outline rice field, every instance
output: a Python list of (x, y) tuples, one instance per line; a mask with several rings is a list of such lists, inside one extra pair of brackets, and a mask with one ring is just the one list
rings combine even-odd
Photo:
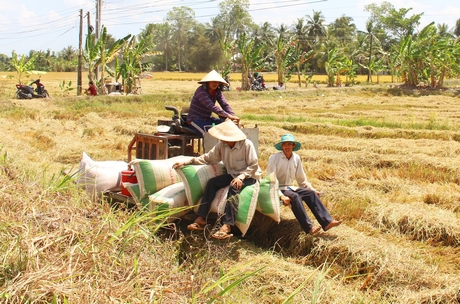
[[(153, 73), (153, 78), (141, 80), (143, 95), (112, 97), (76, 97), (72, 91), (66, 96), (59, 87), (60, 82), (76, 79), (75, 74), (49, 73), (40, 77), (53, 98), (46, 100), (14, 100), (14, 79), (0, 78), (0, 119), (3, 129), (0, 151), (0, 245), (0, 299), (5, 303), (209, 303), (456, 303), (460, 303), (460, 93), (458, 80), (450, 80), (445, 91), (410, 90), (382, 80), (381, 84), (335, 88), (289, 85), (285, 91), (240, 92), (234, 90), (224, 93), (245, 126), (259, 128), (259, 162), (263, 171), (281, 135), (291, 132), (302, 144), (301, 155), (310, 183), (325, 193), (323, 201), (333, 216), (345, 220), (340, 227), (310, 237), (303, 232), (288, 207), (282, 207), (282, 219), (279, 224), (258, 213), (245, 238), (237, 236), (225, 242), (213, 241), (207, 233), (190, 233), (183, 227), (192, 220), (189, 216), (176, 223), (176, 229), (161, 229), (149, 215), (114, 207), (107, 201), (92, 201), (60, 172), (77, 168), (83, 151), (96, 160), (127, 160), (127, 147), (135, 132), (154, 133), (159, 119), (169, 119), (173, 113), (164, 109), (164, 105), (187, 106), (202, 74), (172, 73)], [(277, 78), (264, 74), (267, 85), (274, 84)], [(237, 75), (231, 75), (233, 88), (239, 85)]]

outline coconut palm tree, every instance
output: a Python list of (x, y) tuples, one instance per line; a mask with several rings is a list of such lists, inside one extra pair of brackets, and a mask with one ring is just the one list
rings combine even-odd
[[(369, 61), (368, 59), (369, 66), (370, 67), (372, 62), (373, 62), (372, 55), (372, 51), (373, 41), (375, 37), (373, 33), (373, 24), (371, 21), (367, 21), (366, 26), (367, 33), (369, 38)], [(372, 72), (370, 68), (369, 68), (368, 69), (368, 77), (367, 82), (373, 83), (372, 82)]]
[(460, 37), (460, 20), (459, 18), (456, 22), (456, 24), (453, 31), (454, 35), (457, 35), (455, 36)]
[(177, 66), (179, 71), (182, 71), (182, 58), (186, 48), (187, 41), (186, 36), (189, 31), (191, 31), (195, 22), (195, 12), (191, 9), (187, 7), (184, 6), (180, 7), (173, 7), (172, 11), (168, 12), (166, 20), (170, 23), (173, 33), (173, 35), (177, 42)]
[(296, 22), (292, 27), (291, 32), (294, 37), (294, 39), (298, 41), (298, 45), (301, 50), (303, 51), (307, 51), (309, 47), (307, 39), (308, 39), (308, 31), (306, 23), (305, 25), (305, 20), (302, 18), (298, 18)]
[(217, 42), (222, 50), (225, 63), (223, 68), (222, 77), (226, 77), (230, 71), (231, 65), (231, 60), (233, 56), (233, 51), (235, 47), (235, 41), (232, 37), (230, 27), (224, 23), (220, 23), (217, 18), (212, 18), (211, 20), (212, 22), (210, 26), (209, 23), (205, 31), (207, 37), (209, 38), (210, 42)]
[(308, 38), (314, 42), (311, 44), (316, 45), (319, 41), (319, 40), (327, 36), (327, 30), (325, 24), (324, 26), (325, 19), (321, 11), (314, 11), (313, 9), (313, 16), (307, 15), (306, 18), (306, 22), (307, 22), (306, 26)]
[(172, 40), (173, 34), (172, 29), (170, 24), (166, 22), (167, 23), (162, 23), (157, 25), (154, 33), (154, 39), (157, 43), (158, 50), (162, 52), (164, 58), (165, 64), (165, 70), (168, 71), (169, 69), (169, 59), (171, 58), (173, 46)]
[(450, 32), (448, 24), (444, 23), (442, 24), (437, 24), (436, 26), (437, 30), (437, 34), (442, 37), (452, 37), (454, 36), (453, 33)]
[(77, 55), (77, 50), (75, 49), (70, 45), (61, 50), (59, 53), (59, 57), (63, 59), (68, 61), (72, 61), (76, 59)]

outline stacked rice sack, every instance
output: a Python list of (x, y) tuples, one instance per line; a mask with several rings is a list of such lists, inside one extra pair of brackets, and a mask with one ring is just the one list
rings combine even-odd
[(121, 171), (128, 169), (128, 163), (121, 161), (95, 161), (85, 152), (82, 153), (82, 158), (79, 165), (79, 169), (77, 173), (77, 177), (76, 184), (85, 189), (90, 198), (94, 200), (100, 198), (104, 192), (109, 191), (117, 192), (121, 190)]
[[(227, 173), (223, 163), (208, 165), (190, 165), (175, 169), (171, 168), (175, 162), (184, 162), (190, 160), (191, 156), (178, 156), (162, 160), (155, 160), (135, 159), (129, 163), (136, 175), (137, 183), (123, 183), (124, 187), (129, 191), (135, 203), (149, 210), (163, 211), (167, 212), (169, 222), (183, 216), (194, 208), (196, 212), (201, 202), (206, 185), (211, 178)], [(273, 174), (263, 179), (258, 183), (244, 188), (239, 194), (239, 202), (235, 225), (239, 228), (243, 235), (247, 232), (256, 210), (278, 222), (280, 221), (280, 205), (278, 197), (278, 182)], [(97, 162), (92, 160), (84, 151), (80, 167), (80, 173), (77, 183), (83, 185), (90, 196), (97, 199), (104, 191), (120, 191), (121, 185), (121, 171), (128, 169), (128, 163), (121, 161), (109, 161)], [(225, 187), (218, 191), (211, 205), (210, 212), (220, 215), (224, 213), (229, 187)]]
[[(174, 163), (179, 162), (185, 162), (192, 158), (188, 156), (179, 156), (162, 160), (151, 160), (137, 159), (130, 162), (129, 164), (134, 170), (137, 180), (137, 184), (129, 183), (123, 183), (123, 185), (130, 193), (135, 203), (147, 209), (165, 212), (172, 211), (168, 213), (168, 220), (172, 221), (184, 215), (191, 210), (188, 206), (197, 206), (202, 198), (204, 189), (209, 179), (221, 175), (226, 172), (222, 163), (214, 165), (192, 166), (186, 166), (176, 170), (172, 168)], [(224, 207), (228, 188), (221, 190), (214, 200), (211, 212), (221, 213), (219, 208)]]
[[(226, 174), (225, 168), (221, 162), (220, 163), (211, 165), (193, 165), (181, 167), (176, 170), (184, 183), (187, 199), (194, 207), (196, 212), (202, 199), (206, 185), (211, 178)], [(256, 209), (258, 193), (259, 193), (259, 184), (257, 183), (250, 187), (245, 187), (239, 194), (239, 200), (235, 223), (244, 236), (248, 229), (254, 215)], [(224, 213), (227, 200), (227, 196), (229, 187), (224, 187), (218, 191), (211, 205), (210, 212), (220, 215)]]
[[(206, 185), (211, 178), (226, 174), (226, 170), (222, 162), (211, 165), (190, 165), (175, 169), (171, 168), (174, 163), (187, 161), (192, 157), (179, 156), (168, 159), (162, 160), (133, 160), (130, 164), (135, 171), (138, 183), (134, 184), (123, 183), (137, 203), (151, 210), (176, 210), (169, 213), (169, 221), (173, 220), (184, 215), (192, 209), (196, 212), (201, 202)], [(256, 210), (268, 216), (277, 222), (280, 222), (280, 205), (278, 195), (278, 181), (273, 173), (254, 185), (245, 187), (239, 194), (239, 201), (235, 224), (244, 236), (250, 225)], [(210, 212), (220, 215), (224, 213), (229, 187), (225, 187), (218, 191), (211, 205)]]
[(257, 200), (257, 211), (269, 217), (278, 223), (280, 222), (280, 210), (279, 187), (279, 183), (276, 177), (275, 173), (271, 173), (271, 174), (260, 180), (260, 189), (259, 194)]
[[(245, 187), (239, 194), (239, 202), (235, 222), (235, 224), (239, 229), (244, 237), (250, 225), (256, 210), (268, 216), (279, 223), (280, 221), (280, 205), (278, 195), (278, 182), (274, 174), (272, 174), (253, 185)], [(204, 190), (209, 179), (227, 173), (222, 163), (213, 165), (196, 165), (186, 166), (176, 169), (184, 184), (186, 197), (188, 202), (193, 205), (196, 212), (203, 196)], [(224, 214), (227, 197), (229, 187), (224, 187), (218, 191), (211, 205), (210, 212), (220, 214)]]
[(165, 217), (168, 222), (172, 222), (188, 213), (192, 209), (188, 207), (189, 205), (185, 193), (184, 184), (180, 182), (165, 187), (157, 192), (148, 196), (149, 206), (150, 210), (156, 210), (158, 221), (163, 221)]
[(176, 171), (172, 167), (174, 163), (186, 161), (193, 157), (187, 156), (179, 156), (162, 160), (155, 160), (135, 159), (128, 164), (133, 168), (138, 183), (122, 183), (131, 195), (135, 203), (148, 210), (166, 212), (166, 216), (168, 217), (168, 221), (172, 221), (186, 214), (192, 208), (187, 208), (189, 205), (185, 193), (184, 185)]

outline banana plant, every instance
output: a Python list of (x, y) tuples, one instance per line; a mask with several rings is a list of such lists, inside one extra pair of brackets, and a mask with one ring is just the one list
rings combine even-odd
[(345, 85), (348, 86), (353, 85), (355, 82), (356, 75), (357, 65), (353, 63), (353, 60), (348, 58), (344, 58), (343, 63), (343, 71), (346, 76)]
[(264, 58), (260, 54), (263, 48), (263, 44), (256, 46), (254, 39), (248, 39), (245, 32), (244, 34), (243, 32), (237, 41), (238, 48), (240, 52), (241, 58), (242, 84), (242, 90), (250, 90), (250, 86), (249, 82), (248, 75), (250, 69), (257, 70), (263, 66), (264, 62)]
[(134, 35), (122, 49), (123, 62), (120, 66), (116, 61), (116, 71), (114, 72), (110, 71), (111, 75), (118, 79), (121, 75), (122, 79), (122, 84), (126, 93), (137, 93), (137, 88), (140, 87), (140, 77), (142, 73), (150, 68), (154, 64), (150, 61), (145, 61), (145, 58), (150, 56), (161, 55), (163, 52), (153, 52), (147, 44), (145, 39), (140, 39), (138, 42)]
[(280, 32), (276, 43), (275, 56), (275, 61), (277, 68), (277, 78), (278, 84), (285, 83), (285, 72), (288, 67), (292, 64), (295, 51), (295, 43), (285, 38), (284, 32)]
[(458, 72), (458, 44), (455, 43), (453, 38), (445, 35), (444, 36), (439, 34), (434, 22), (422, 29), (416, 38), (416, 45), (419, 50), (420, 54), (417, 64), (417, 71), (420, 81), (422, 81), (432, 88), (441, 88), (443, 85), (444, 78), (450, 76), (454, 77)]
[(284, 39), (285, 32), (280, 32), (275, 47), (275, 61), (277, 68), (277, 78), (278, 84), (286, 83), (285, 78), (291, 78), (291, 68), (295, 68), (297, 75), (298, 82), (299, 88), (301, 85), (301, 65), (313, 57), (314, 53), (314, 49), (306, 52), (301, 49), (299, 41), (296, 39)]
[[(222, 75), (224, 78), (230, 73), (231, 67), (231, 60), (232, 54), (235, 44), (235, 40), (231, 40), (231, 31), (229, 26), (223, 25), (222, 27), (218, 27), (215, 31), (218, 38), (218, 41), (222, 51), (223, 51), (225, 62), (223, 70)], [(212, 23), (216, 22), (214, 19)]]
[(414, 64), (413, 60), (412, 51), (412, 36), (409, 36), (405, 38), (403, 37), (400, 41), (398, 52), (398, 63), (397, 68), (401, 76), (403, 82), (408, 85), (414, 82), (413, 78), (412, 68)]
[(105, 94), (106, 92), (104, 85), (105, 84), (104, 73), (107, 68), (107, 64), (111, 62), (116, 59), (119, 54), (120, 50), (123, 46), (128, 40), (132, 36), (130, 34), (118, 40), (107, 50), (108, 39), (107, 28), (103, 26), (98, 40), (96, 42), (95, 36), (91, 34), (87, 34), (85, 46), (83, 53), (83, 58), (88, 65), (89, 74), (88, 77), (91, 82), (95, 77), (95, 71), (99, 66), (101, 69), (101, 74), (97, 82), (99, 86), (100, 93)]
[(132, 35), (130, 34), (118, 40), (108, 49), (106, 49), (107, 44), (108, 40), (107, 28), (103, 27), (101, 31), (100, 37), (98, 41), (98, 47), (100, 55), (99, 59), (96, 63), (95, 68), (101, 67), (100, 85), (103, 92), (105, 92), (105, 87), (103, 87), (105, 83), (104, 71), (106, 70), (107, 64), (111, 62), (117, 58), (122, 48), (131, 37)]
[(340, 54), (337, 48), (332, 48), (328, 53), (328, 57), (325, 63), (325, 68), (327, 76), (327, 82), (329, 87), (333, 87), (335, 85), (341, 85), (340, 77), (341, 73), (345, 68), (346, 64), (345, 60), (347, 59), (342, 55)]
[(33, 70), (35, 61), (40, 53), (34, 53), (27, 61), (25, 55), (23, 55), (19, 58), (17, 53), (13, 51), (12, 53), (12, 57), (10, 63), (16, 71), (17, 73), (17, 77), (18, 83), (23, 83), (23, 77), (27, 75)]

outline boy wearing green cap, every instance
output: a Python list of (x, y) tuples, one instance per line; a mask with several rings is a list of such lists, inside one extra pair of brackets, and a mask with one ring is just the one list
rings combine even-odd
[[(284, 205), (291, 205), (293, 213), (304, 231), (311, 235), (315, 234), (322, 228), (326, 231), (341, 224), (342, 221), (334, 220), (322, 202), (319, 197), (320, 193), (308, 182), (305, 172), (303, 168), (300, 156), (294, 152), (300, 149), (301, 144), (295, 140), (294, 136), (290, 134), (286, 134), (281, 137), (281, 141), (274, 146), (280, 152), (273, 154), (269, 157), (268, 163), (267, 174), (274, 172), (279, 182), (280, 190), (280, 198)], [(303, 202), (305, 202), (321, 226), (314, 226), (307, 214)], [(299, 187), (293, 185), (294, 179), (296, 180)]]

